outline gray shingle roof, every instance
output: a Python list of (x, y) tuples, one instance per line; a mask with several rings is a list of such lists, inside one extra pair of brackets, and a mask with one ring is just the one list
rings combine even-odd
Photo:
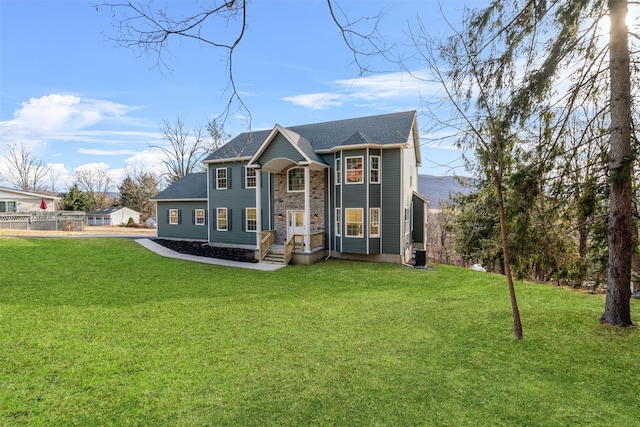
[(207, 199), (207, 176), (206, 172), (199, 172), (197, 173), (191, 173), (176, 181), (153, 198), (152, 200), (167, 200), (190, 199)]
[(125, 209), (125, 207), (121, 206), (112, 206), (108, 207), (104, 207), (93, 210), (87, 213), (90, 215), (94, 214), (95, 215), (99, 214), (106, 215), (116, 212), (120, 210)]
[[(288, 127), (286, 128), (307, 139), (315, 152), (327, 150), (340, 146), (356, 144), (369, 144), (373, 143), (383, 145), (405, 143), (409, 137), (416, 114), (415, 110), (403, 112), (349, 119)], [(204, 162), (225, 159), (253, 156), (268, 136), (272, 130), (263, 130), (240, 134), (206, 158)]]

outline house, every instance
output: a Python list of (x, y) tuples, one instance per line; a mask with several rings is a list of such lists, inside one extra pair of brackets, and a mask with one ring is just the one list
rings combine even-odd
[(270, 253), (282, 253), (285, 262), (309, 264), (328, 256), (343, 258), (402, 263), (410, 262), (413, 249), (424, 248), (426, 199), (417, 193), (418, 171), (421, 161), (416, 111), (397, 113), (288, 127), (276, 125), (271, 129), (240, 134), (205, 159), (206, 172), (187, 175), (170, 186), (154, 198), (157, 204), (157, 234), (159, 238), (197, 240), (214, 245), (255, 249), (259, 261)]
[(11, 189), (0, 187), (0, 229), (33, 230), (82, 230), (84, 226), (85, 214), (81, 212), (56, 211), (56, 203), (61, 198), (45, 194)]
[(126, 225), (131, 218), (135, 224), (140, 223), (140, 213), (127, 207), (117, 206), (110, 206), (112, 207), (98, 208), (87, 213), (87, 224), (90, 226), (104, 225), (109, 226)]
[(60, 197), (52, 196), (47, 194), (23, 191), (0, 187), (0, 213), (22, 213), (42, 211), (56, 211), (56, 201), (60, 200)]

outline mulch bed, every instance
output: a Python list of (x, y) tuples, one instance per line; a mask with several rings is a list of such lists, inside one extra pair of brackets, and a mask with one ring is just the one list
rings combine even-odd
[(189, 241), (178, 241), (162, 239), (150, 239), (154, 242), (167, 248), (180, 253), (199, 256), (228, 260), (241, 262), (256, 263), (257, 261), (254, 257), (254, 251), (245, 249), (233, 248), (223, 248), (211, 246), (205, 243)]

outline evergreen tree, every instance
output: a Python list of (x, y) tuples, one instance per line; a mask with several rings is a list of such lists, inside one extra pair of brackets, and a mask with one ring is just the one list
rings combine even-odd
[(91, 199), (88, 195), (80, 190), (77, 184), (74, 184), (69, 190), (69, 192), (65, 193), (62, 200), (62, 209), (69, 211), (80, 211), (87, 212), (91, 211), (93, 207)]

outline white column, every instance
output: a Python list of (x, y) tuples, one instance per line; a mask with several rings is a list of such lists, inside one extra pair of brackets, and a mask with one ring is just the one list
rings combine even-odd
[(260, 233), (262, 230), (261, 200), (261, 169), (255, 169), (256, 173), (256, 188), (255, 193), (256, 201), (255, 199), (256, 213), (256, 243), (257, 249), (259, 249), (260, 243)]
[(304, 195), (304, 227), (305, 231), (304, 238), (304, 248), (305, 252), (310, 252), (310, 226), (311, 222), (310, 217), (310, 187), (311, 189), (310, 180), (310, 170), (308, 166), (304, 168), (304, 186), (305, 190)]

